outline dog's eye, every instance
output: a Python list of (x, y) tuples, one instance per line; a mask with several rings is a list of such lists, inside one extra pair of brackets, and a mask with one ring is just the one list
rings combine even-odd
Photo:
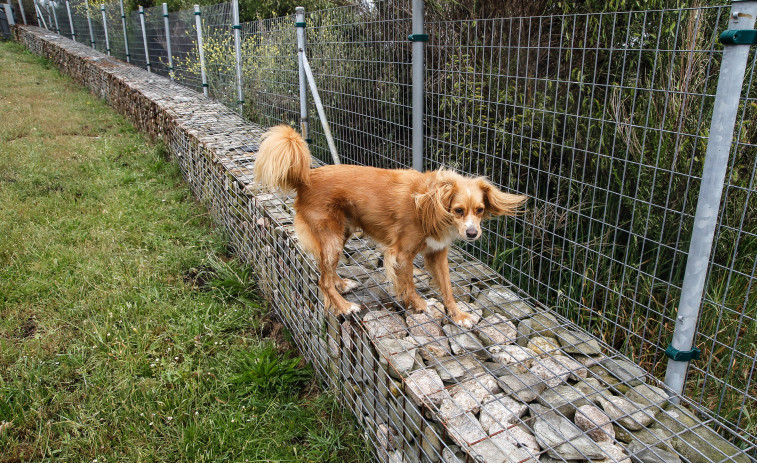
[(456, 214), (461, 215), (465, 212), (464, 211), (463, 208), (455, 208), (454, 211)]
[(479, 215), (483, 213), (484, 212), (484, 208), (483, 207), (479, 207), (477, 210), (477, 214)]

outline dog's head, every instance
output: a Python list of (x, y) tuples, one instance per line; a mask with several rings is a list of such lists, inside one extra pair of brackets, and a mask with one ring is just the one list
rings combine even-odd
[(455, 238), (471, 241), (478, 239), (481, 235), (481, 221), (493, 216), (514, 215), (518, 213), (520, 206), (527, 200), (525, 196), (504, 193), (484, 178), (469, 178), (447, 170), (441, 170), (433, 173), (434, 178), (430, 181), (426, 192), (416, 195), (416, 204), (421, 222), (425, 233), (433, 237), (444, 237), (456, 232)]

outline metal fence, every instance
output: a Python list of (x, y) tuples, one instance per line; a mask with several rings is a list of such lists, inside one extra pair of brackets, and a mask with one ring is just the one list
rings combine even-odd
[[(425, 169), (447, 166), (469, 174), (487, 176), (505, 190), (530, 196), (526, 214), (513, 220), (490, 222), (482, 240), (464, 247), (536, 299), (584, 327), (661, 378), (665, 374), (668, 348), (675, 328), (694, 227), (724, 50), (718, 39), (733, 18), (730, 5), (687, 9), (453, 21), (427, 18), (425, 56)], [(45, 2), (37, 4), (47, 27), (90, 46), (89, 22), (95, 47), (123, 59), (165, 75), (174, 70), (176, 81), (209, 94), (237, 110), (241, 86), (243, 115), (263, 125), (300, 123), (297, 51), (294, 16), (241, 24), (241, 57), (235, 58), (231, 3), (200, 8), (206, 80), (202, 79), (195, 14), (191, 11), (169, 12), (166, 30), (161, 6), (144, 10), (146, 47), (138, 12), (122, 16), (118, 2), (87, 9), (83, 3)], [(757, 54), (752, 46), (739, 96), (734, 138), (726, 141), (730, 152), (695, 341), (702, 357), (690, 365), (685, 395), (753, 440), (757, 430), (757, 301), (753, 289), (757, 280), (757, 85), (755, 81)], [(380, 1), (307, 13), (307, 52), (341, 157), (345, 162), (406, 169), (412, 165), (411, 120), (411, 11), (394, 2)], [(311, 116), (312, 152), (326, 163), (331, 157), (316, 116)], [(173, 69), (168, 64), (167, 34), (171, 37)], [(237, 79), (236, 65), (241, 64), (243, 79)]]

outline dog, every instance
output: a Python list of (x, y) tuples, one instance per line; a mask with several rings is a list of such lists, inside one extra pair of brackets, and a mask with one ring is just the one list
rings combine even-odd
[(286, 125), (278, 125), (263, 135), (254, 166), (255, 181), (262, 187), (296, 192), (294, 225), (296, 235), (303, 248), (315, 257), (320, 271), (319, 286), (324, 295), (325, 306), (338, 316), (358, 312), (361, 307), (345, 300), (343, 295), (358, 286), (358, 282), (342, 278), (335, 272), (345, 243), (357, 229), (377, 241), (384, 249), (384, 267), (398, 297), (409, 310), (426, 311), (427, 304), (416, 291), (413, 280), (413, 259), (418, 254), (423, 255), (425, 264), (441, 293), (443, 302), (451, 319), (463, 328), (472, 328), (472, 316), (459, 308), (453, 296), (448, 267), (448, 250), (454, 240), (475, 241), (481, 236), (481, 221), (490, 217), (517, 214), (527, 197), (502, 192), (483, 177), (466, 177), (446, 169), (423, 173), (408, 169), (393, 170), (353, 165), (329, 165), (311, 169), (311, 155), (307, 144), (297, 131)]

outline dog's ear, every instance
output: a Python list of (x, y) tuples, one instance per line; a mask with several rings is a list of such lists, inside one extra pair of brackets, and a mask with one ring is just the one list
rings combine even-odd
[(429, 236), (439, 236), (445, 233), (453, 222), (453, 216), (450, 212), (449, 209), (454, 191), (454, 182), (450, 179), (442, 177), (436, 179), (430, 183), (426, 192), (414, 194), (417, 213), (422, 227), (425, 234)]
[(521, 212), (521, 207), (526, 201), (528, 197), (521, 195), (516, 195), (502, 192), (487, 180), (483, 179), (479, 179), (479, 185), (484, 195), (484, 200), (486, 212), (489, 216), (501, 216), (505, 215), (512, 216)]

